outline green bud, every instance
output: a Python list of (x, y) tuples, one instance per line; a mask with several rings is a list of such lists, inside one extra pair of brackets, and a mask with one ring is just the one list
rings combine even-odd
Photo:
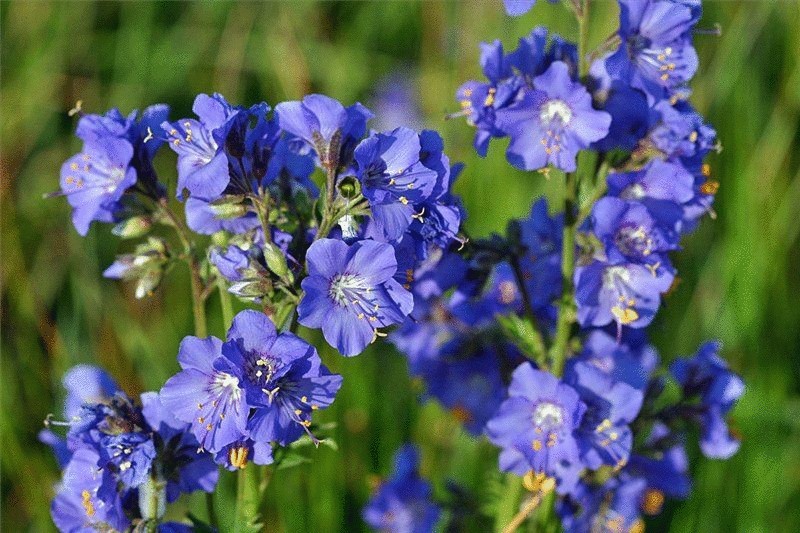
[(279, 247), (272, 243), (266, 243), (262, 249), (268, 269), (280, 277), (285, 277), (288, 273), (288, 267), (284, 253)]
[(135, 296), (137, 299), (141, 299), (152, 294), (152, 293), (159, 285), (162, 279), (163, 270), (160, 267), (147, 270), (138, 278), (135, 291)]
[(243, 204), (226, 203), (217, 205), (211, 204), (210, 208), (214, 214), (218, 219), (225, 220), (240, 218), (248, 213), (248, 207)]
[(147, 215), (142, 215), (138, 216), (132, 217), (119, 223), (112, 228), (112, 233), (124, 239), (135, 238), (143, 236), (150, 230), (153, 224), (152, 218)]
[(351, 176), (349, 176), (342, 179), (339, 185), (339, 190), (343, 197), (350, 199), (354, 198), (361, 193), (361, 189), (360, 184), (357, 179)]

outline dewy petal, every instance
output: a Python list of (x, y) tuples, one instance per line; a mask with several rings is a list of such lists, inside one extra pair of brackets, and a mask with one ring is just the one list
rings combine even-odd
[(253, 310), (244, 310), (237, 314), (233, 319), (232, 324), (227, 334), (227, 338), (229, 342), (234, 341), (245, 352), (250, 353), (255, 352), (260, 354), (269, 353), (271, 348), (275, 342), (277, 337), (277, 332), (273, 323), (264, 313)]

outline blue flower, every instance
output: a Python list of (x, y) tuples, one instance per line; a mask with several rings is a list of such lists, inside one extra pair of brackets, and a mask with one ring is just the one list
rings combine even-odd
[(126, 191), (137, 182), (136, 170), (130, 166), (133, 155), (133, 148), (128, 141), (111, 137), (103, 137), (86, 143), (82, 152), (73, 156), (62, 165), (60, 178), (61, 194), (65, 195), (73, 208), (72, 221), (79, 234), (86, 235), (91, 221), (115, 222), (115, 213), (119, 211), (121, 198)]
[(319, 239), (307, 251), (308, 276), (301, 283), (304, 295), (298, 307), (298, 321), (309, 328), (322, 328), (326, 341), (347, 356), (357, 355), (376, 338), (378, 328), (401, 323), (413, 308), (413, 296), (393, 278), (397, 270), (397, 263), (392, 245), (368, 241), (359, 241), (352, 245), (334, 239)]
[(331, 374), (321, 361), (314, 347), (303, 340), (289, 333), (277, 334), (275, 327), (263, 313), (246, 310), (236, 315), (228, 332), (228, 341), (222, 345), (223, 362), (231, 374), (237, 376), (244, 390), (246, 402), (253, 410), (247, 426), (250, 438), (257, 442), (275, 442), (286, 445), (298, 439), (309, 428), (312, 411), (331, 405), (341, 384), (341, 376)]
[(77, 125), (76, 135), (86, 143), (91, 143), (104, 138), (116, 138), (128, 141), (133, 148), (134, 153), (130, 164), (136, 171), (139, 190), (154, 199), (163, 197), (165, 193), (163, 184), (159, 183), (152, 161), (155, 154), (165, 141), (152, 133), (159, 130), (159, 125), (168, 118), (169, 106), (162, 104), (156, 104), (145, 109), (137, 121), (138, 111), (134, 110), (128, 117), (123, 116), (116, 108), (110, 110), (103, 115), (90, 114), (82, 116)]
[(75, 452), (65, 470), (61, 487), (51, 505), (51, 515), (56, 526), (61, 532), (76, 533), (87, 531), (102, 531), (107, 530), (126, 531), (130, 523), (125, 514), (121, 499), (116, 490), (115, 483), (110, 472), (97, 466), (99, 459), (98, 452), (90, 448), (81, 448)]
[(216, 93), (212, 96), (200, 93), (194, 101), (193, 110), (200, 120), (182, 119), (173, 123), (163, 122), (161, 126), (167, 135), (170, 147), (178, 154), (178, 170), (177, 197), (182, 200), (184, 189), (188, 189), (191, 195), (213, 200), (223, 192), (230, 180), (228, 161), (219, 137), (229, 120), (239, 112), (241, 108), (230, 105), (222, 95)]
[(523, 85), (523, 80), (513, 75), (511, 57), (504, 54), (502, 43), (498, 39), (491, 43), (481, 43), (481, 56), (480, 61), (483, 72), (489, 82), (468, 81), (459, 87), (456, 93), (456, 98), (462, 107), (462, 113), (467, 115), (469, 123), (477, 127), (474, 146), (480, 156), (485, 157), (491, 137), (502, 137), (506, 134), (496, 126), (496, 111), (505, 108), (514, 101)]
[(320, 166), (331, 171), (346, 166), (351, 162), (353, 150), (366, 132), (366, 122), (373, 117), (371, 112), (359, 103), (346, 108), (339, 102), (325, 95), (312, 94), (299, 101), (284, 102), (277, 105), (275, 109), (281, 129), (299, 138), (316, 152)]
[(562, 214), (553, 217), (549, 215), (547, 202), (543, 197), (533, 204), (529, 217), (518, 222), (519, 238), (521, 247), (519, 261), (523, 279), (532, 306), (536, 312), (546, 315), (553, 314), (552, 303), (561, 295), (561, 257), (563, 218)]
[(583, 349), (578, 359), (596, 367), (617, 381), (624, 382), (641, 391), (646, 389), (651, 375), (658, 363), (658, 355), (653, 347), (647, 344), (637, 345), (627, 342), (626, 333), (643, 330), (631, 330), (626, 328), (623, 332), (622, 338), (618, 342), (613, 336), (602, 330), (593, 330), (584, 338)]
[(619, 35), (622, 43), (618, 50), (606, 59), (606, 67), (611, 76), (645, 92), (650, 102), (666, 97), (688, 81), (695, 74), (698, 64), (698, 57), (692, 45), (690, 31), (697, 21), (691, 8), (669, 0), (620, 0), (620, 24)]
[(419, 460), (418, 453), (413, 445), (404, 445), (396, 454), (394, 471), (391, 477), (380, 486), (363, 511), (363, 519), (371, 527), (377, 530), (394, 533), (432, 533), (441, 513), (440, 508), (431, 501), (431, 488), (430, 483), (422, 479), (417, 471)]
[(533, 80), (534, 90), (526, 90), (523, 97), (508, 108), (497, 111), (498, 126), (512, 138), (506, 155), (512, 165), (524, 170), (537, 170), (550, 164), (567, 172), (575, 171), (578, 151), (607, 136), (612, 117), (606, 112), (593, 109), (591, 97), (585, 87), (571, 80), (568, 65), (561, 61), (556, 61), (541, 75)]
[(502, 403), (497, 413), (487, 424), (486, 428), (490, 441), (502, 448), (500, 456), (500, 469), (522, 475), (531, 470), (556, 478), (559, 494), (569, 490), (577, 481), (581, 466), (577, 432), (587, 407), (581, 400), (577, 391), (547, 372), (537, 370), (529, 363), (523, 363), (514, 371), (508, 393), (510, 397)]
[(725, 417), (744, 392), (744, 383), (738, 375), (730, 371), (725, 361), (717, 355), (721, 348), (720, 342), (707, 342), (700, 347), (694, 357), (687, 359), (678, 359), (671, 365), (670, 370), (682, 388), (685, 401), (697, 401), (696, 408), (689, 411), (700, 424), (702, 434), (700, 444), (703, 454), (711, 458), (727, 459), (737, 452), (740, 441), (731, 435)]
[(604, 464), (619, 468), (627, 463), (632, 448), (633, 436), (629, 425), (637, 416), (642, 406), (643, 392), (623, 382), (618, 381), (594, 366), (575, 359), (571, 359), (563, 380), (576, 390), (587, 407), (579, 429), (580, 437), (579, 441), (582, 461), (590, 469), (597, 469)]
[(665, 262), (667, 252), (678, 248), (678, 235), (661, 227), (643, 204), (612, 197), (606, 197), (599, 200), (593, 207), (591, 215), (592, 231), (604, 246), (607, 261), (612, 264), (621, 264), (627, 262), (652, 265)]
[(674, 280), (674, 272), (668, 264), (644, 265), (633, 263), (610, 264), (600, 261), (594, 261), (586, 266), (577, 267), (575, 273), (578, 322), (583, 326), (604, 326), (615, 321), (619, 327), (626, 326), (634, 328), (645, 327), (652, 321), (660, 304), (661, 294), (667, 292)]
[(179, 348), (178, 359), (182, 371), (169, 379), (161, 390), (160, 397), (162, 405), (172, 413), (175, 418), (191, 425), (191, 430), (202, 448), (214, 452), (246, 435), (245, 431), (249, 412), (239, 377), (230, 371), (229, 365), (222, 357), (222, 341), (214, 337), (203, 339), (190, 336), (183, 339)]
[(357, 176), (361, 184), (363, 194), (369, 201), (372, 217), (380, 234), (387, 240), (397, 240), (407, 230), (415, 215), (415, 204), (421, 204), (430, 197), (437, 182), (437, 172), (427, 167), (420, 161), (421, 153), (420, 136), (415, 132), (407, 128), (399, 128), (387, 134), (376, 133), (364, 140), (356, 147), (354, 155), (357, 166)]

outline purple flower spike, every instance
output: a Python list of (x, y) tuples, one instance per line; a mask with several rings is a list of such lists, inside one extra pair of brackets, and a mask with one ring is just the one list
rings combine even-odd
[(491, 441), (503, 449), (500, 456), (500, 468), (521, 475), (531, 470), (556, 478), (559, 493), (569, 490), (577, 481), (581, 465), (576, 431), (586, 410), (586, 406), (572, 387), (561, 382), (554, 376), (546, 372), (537, 370), (529, 363), (523, 363), (514, 371), (509, 389), (509, 397), (500, 407), (498, 412), (487, 424), (487, 433)]
[(244, 401), (244, 393), (238, 377), (229, 371), (220, 361), (222, 353), (222, 341), (214, 337), (203, 339), (190, 336), (182, 341), (179, 349), (178, 360), (183, 370), (168, 380), (160, 392), (161, 401), (164, 407), (172, 412), (177, 419), (191, 424), (191, 430), (202, 448), (214, 452), (244, 436), (249, 411)]
[(91, 221), (114, 222), (114, 213), (119, 207), (118, 203), (127, 189), (136, 183), (137, 177), (135, 169), (129, 166), (133, 156), (133, 148), (130, 143), (122, 139), (107, 137), (88, 142), (84, 146), (84, 150), (67, 160), (62, 166), (60, 182), (62, 194), (66, 196), (73, 209), (72, 219), (75, 227), (80, 235), (86, 235)]
[(352, 245), (333, 239), (319, 239), (308, 249), (307, 257), (309, 275), (301, 284), (305, 294), (298, 307), (298, 320), (303, 325), (312, 328), (322, 328), (326, 341), (346, 356), (357, 355), (376, 338), (378, 328), (400, 323), (411, 313), (413, 306), (413, 295), (392, 278), (397, 270), (397, 262), (392, 245), (370, 241), (359, 241)]
[(513, 105), (497, 112), (498, 125), (512, 138), (506, 156), (512, 165), (524, 170), (536, 170), (551, 164), (567, 173), (576, 170), (576, 158), (578, 151), (607, 136), (612, 117), (606, 112), (593, 109), (591, 97), (585, 87), (571, 79), (568, 64), (556, 60), (544, 73), (533, 80), (535, 90), (526, 91), (522, 99)]

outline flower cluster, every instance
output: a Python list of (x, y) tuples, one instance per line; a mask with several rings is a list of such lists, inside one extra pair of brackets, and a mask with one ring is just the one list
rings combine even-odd
[[(709, 458), (729, 458), (740, 444), (726, 420), (745, 386), (719, 355), (719, 342), (704, 343), (693, 357), (674, 360), (666, 372), (645, 331), (677, 280), (670, 256), (711, 208), (718, 186), (705, 159), (717, 147), (716, 132), (690, 104), (687, 83), (699, 67), (692, 40), (702, 11), (696, 0), (620, 0), (620, 29), (592, 53), (538, 26), (507, 54), (499, 41), (482, 45), (480, 63), (487, 81), (467, 81), (455, 93), (463, 115), (476, 130), (474, 148), (485, 157), (492, 138), (508, 137), (506, 160), (516, 168), (564, 179), (564, 213), (551, 215), (546, 199), (536, 199), (527, 218), (511, 221), (505, 234), (467, 240), (460, 226), (466, 214), (452, 188), (462, 168), (451, 164), (439, 133), (397, 125), (382, 132), (367, 129), (373, 113), (359, 103), (348, 106), (320, 93), (278, 104), (232, 105), (220, 94), (196, 96), (192, 117), (171, 121), (163, 104), (124, 116), (115, 108), (104, 115), (81, 114), (76, 130), (84, 149), (62, 165), (60, 194), (68, 197), (76, 230), (84, 236), (93, 221), (116, 223), (113, 232), (123, 238), (144, 238), (105, 270), (105, 277), (135, 282), (137, 299), (153, 294), (176, 262), (189, 266), (196, 334), (184, 338), (177, 352), (180, 371), (135, 404), (103, 370), (79, 365), (66, 375), (65, 439), (47, 428), (39, 438), (52, 447), (65, 474), (52, 507), (54, 522), (63, 531), (183, 530), (183, 524), (161, 522), (167, 504), (186, 491), (214, 491), (220, 466), (230, 470), (279, 463), (304, 441), (320, 445), (325, 428), (312, 422), (313, 412), (333, 404), (343, 379), (327, 369), (315, 347), (296, 335), (299, 326), (315, 329), (343, 356), (356, 356), (383, 336), (408, 358), (410, 372), (425, 384), (424, 397), (438, 400), (474, 437), (484, 436), (499, 449), (499, 470), (522, 476), (533, 506), (555, 489), (557, 513), (566, 531), (641, 531), (644, 514), (658, 514), (666, 498), (686, 498), (691, 490), (687, 450), (698, 427), (700, 451)], [(362, 514), (368, 525), (386, 531), (431, 532), (443, 514), (454, 529), (466, 507), (444, 513), (431, 501), (432, 487), (418, 475), (418, 452), (409, 444), (397, 452), (394, 474), (378, 489)], [(206, 334), (205, 299), (218, 288), (228, 332), (224, 340)], [(157, 178), (152, 158), (164, 143), (177, 155), (175, 192)], [(535, 0), (505, 0), (507, 13), (517, 16), (530, 10)], [(240, 493), (236, 520), (254, 522), (257, 509), (248, 509)], [(584, 0), (570, 3), (583, 31), (588, 23)], [(232, 316), (231, 294), (253, 307)]]
[(315, 348), (291, 333), (277, 333), (273, 323), (262, 313), (246, 309), (236, 316), (224, 342), (214, 337), (205, 338), (187, 337), (181, 342), (178, 357), (182, 370), (166, 382), (160, 393), (163, 404), (180, 420), (187, 424), (202, 449), (214, 454), (216, 461), (230, 469), (243, 468), (250, 459), (256, 464), (272, 463), (272, 443), (288, 445), (310, 431), (312, 411), (331, 405), (341, 384), (341, 376), (331, 374), (321, 362)]
[[(63, 531), (125, 531), (130, 525), (156, 523), (164, 514), (166, 504), (177, 499), (180, 494), (200, 490), (212, 493), (217, 483), (218, 470), (210, 455), (201, 453), (198, 442), (188, 430), (188, 425), (173, 417), (170, 409), (164, 406), (158, 394), (150, 392), (141, 395), (141, 405), (135, 404), (105, 371), (86, 365), (77, 365), (64, 376), (64, 385), (67, 390), (64, 412), (65, 422), (49, 421), (51, 426), (62, 425), (68, 428), (65, 439), (48, 428), (40, 433), (40, 440), (52, 446), (63, 470), (63, 480), (52, 505), (52, 516), (57, 527)], [(189, 530), (184, 525), (176, 524), (160, 524), (174, 531)]]

